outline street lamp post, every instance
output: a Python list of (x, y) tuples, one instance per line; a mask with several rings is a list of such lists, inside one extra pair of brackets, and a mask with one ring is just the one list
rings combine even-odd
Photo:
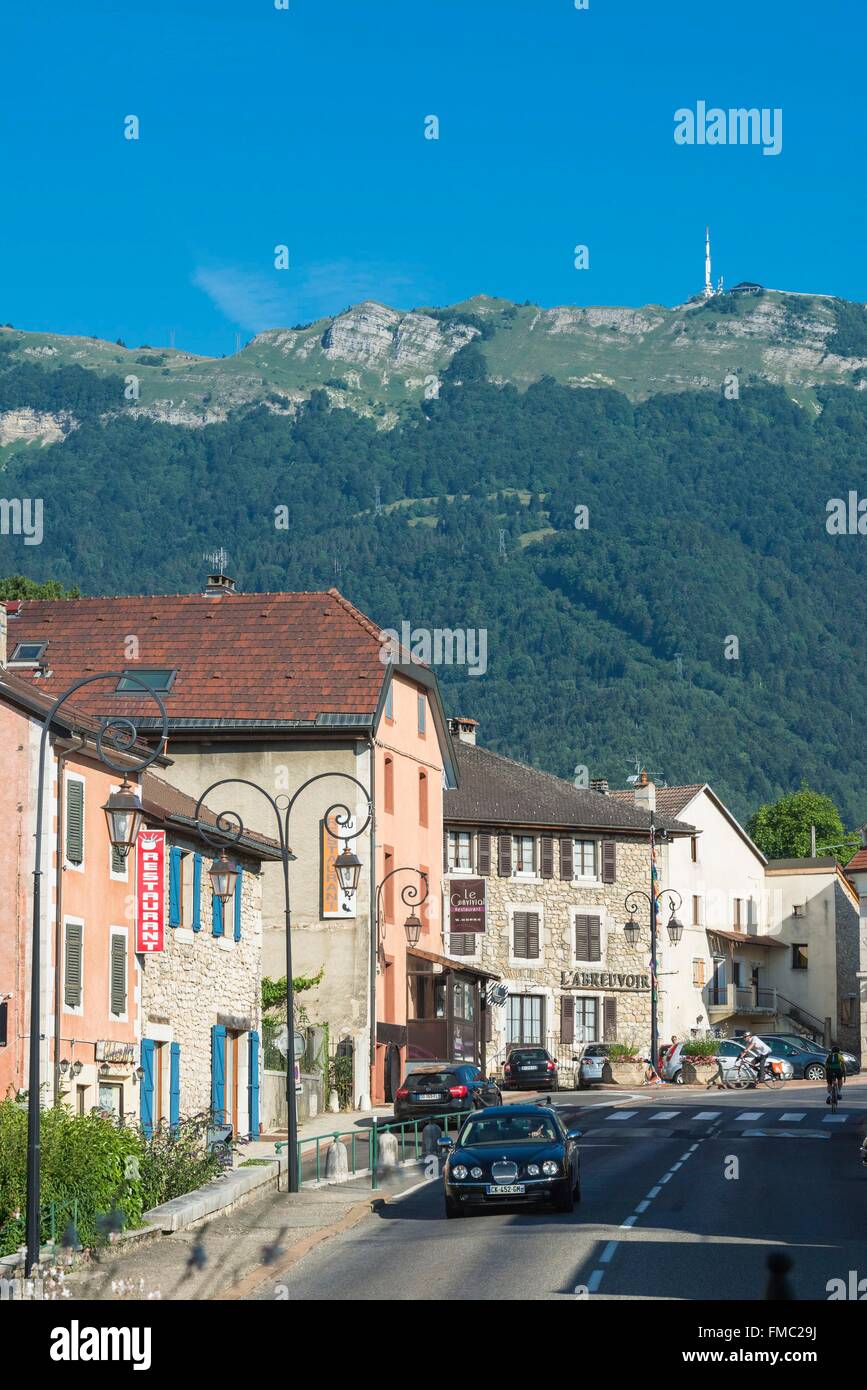
[[(659, 888), (656, 855), (656, 840), (655, 813), (651, 811), (650, 845), (651, 893), (639, 889), (630, 891), (624, 899), (624, 907), (630, 915), (623, 930), (629, 945), (637, 945), (640, 934), (640, 925), (634, 916), (640, 899), (648, 903), (650, 911), (651, 1024), (651, 1062), (656, 1067), (658, 1054), (658, 996), (657, 955), (658, 918), (660, 900), (664, 895), (668, 898), (670, 913), (667, 929), (671, 944), (675, 945), (681, 940), (683, 925), (676, 916), (676, 910), (682, 906), (682, 897), (675, 889)], [(659, 836), (660, 842), (668, 840), (668, 832), (662, 830)]]
[(300, 1185), (294, 1070), (294, 996), (292, 972), (291, 917), (289, 866), (296, 858), (289, 845), (289, 823), (292, 811), (301, 793), (314, 782), (332, 777), (349, 781), (363, 793), (367, 806), (367, 815), (361, 827), (349, 830), (354, 815), (345, 804), (335, 802), (324, 812), (323, 823), (333, 839), (343, 841), (343, 849), (333, 864), (340, 884), (345, 892), (356, 891), (362, 866), (361, 862), (349, 847), (349, 840), (363, 833), (372, 821), (373, 805), (366, 789), (360, 781), (348, 773), (330, 771), (317, 774), (305, 781), (290, 797), (282, 795), (275, 798), (259, 784), (245, 778), (225, 778), (211, 784), (199, 797), (195, 812), (198, 830), (203, 839), (222, 853), (210, 871), (215, 893), (226, 902), (234, 890), (237, 872), (226, 856), (226, 847), (238, 843), (244, 834), (243, 820), (236, 811), (221, 811), (214, 822), (202, 821), (202, 810), (207, 798), (219, 787), (229, 784), (249, 787), (264, 797), (274, 811), (283, 873), (287, 995), (287, 1040), (286, 1073), (288, 1171), (288, 1193), (297, 1193)]
[[(102, 681), (126, 679), (157, 702), (162, 722), (161, 734), (150, 753), (143, 758), (136, 750), (138, 729), (134, 719), (123, 716), (107, 716), (98, 721), (96, 756), (104, 766), (122, 775), (123, 783), (119, 791), (110, 795), (104, 807), (111, 845), (125, 857), (133, 846), (142, 818), (140, 803), (127, 779), (131, 761), (135, 772), (140, 773), (153, 763), (164, 746), (168, 731), (167, 713), (160, 695), (130, 671), (106, 671), (78, 680), (57, 697), (45, 716), (40, 741), (38, 771), (33, 885), (28, 1088), (28, 1126), (26, 1216), (26, 1270), (29, 1275), (39, 1260), (41, 1229), (40, 1213), (41, 1119), (41, 938), (40, 934), (42, 833), (46, 754), (50, 728), (61, 706), (83, 687)], [(114, 761), (108, 749), (127, 756), (123, 762)]]
[[(418, 943), (422, 926), (415, 909), (422, 906), (427, 901), (429, 893), (429, 882), (427, 874), (420, 870), (409, 866), (392, 869), (382, 880), (377, 889), (376, 906), (377, 928), (377, 946), (381, 957), (384, 939), (384, 925), (382, 907), (384, 886), (391, 878), (402, 873), (414, 873), (420, 879), (420, 884), (409, 883), (402, 888), (400, 894), (402, 902), (411, 909), (404, 923), (408, 944), (413, 946)], [(422, 885), (424, 890), (423, 895), (418, 897)]]

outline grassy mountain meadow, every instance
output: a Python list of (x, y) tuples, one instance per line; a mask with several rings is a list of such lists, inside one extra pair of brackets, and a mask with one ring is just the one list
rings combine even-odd
[[(864, 759), (854, 733), (867, 671), (864, 536), (827, 534), (826, 503), (860, 487), (867, 455), (867, 315), (860, 304), (771, 292), (670, 308), (546, 310), (481, 298), (451, 309), (404, 314), (365, 304), (320, 324), (263, 333), (236, 356), (215, 361), (172, 351), (0, 330), (0, 458), (3, 496), (44, 499), (44, 539), (37, 547), (0, 534), (0, 573), (53, 579), (87, 593), (192, 591), (202, 586), (205, 551), (223, 545), (239, 587), (264, 590), (336, 586), (385, 627), (485, 628), (488, 649), (485, 675), (446, 665), (438, 669), (449, 711), (476, 716), (486, 745), (570, 777), (579, 764), (621, 786), (636, 757), (669, 782), (709, 779), (740, 817), (805, 781), (836, 798), (849, 825), (867, 819)], [(727, 372), (739, 376), (736, 399), (721, 389)], [(138, 400), (124, 395), (129, 375), (140, 378)], [(588, 508), (588, 526), (576, 530), (576, 506)]]

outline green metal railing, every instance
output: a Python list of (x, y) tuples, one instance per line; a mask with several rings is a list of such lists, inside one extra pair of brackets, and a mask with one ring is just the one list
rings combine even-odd
[[(448, 1136), (450, 1124), (457, 1130), (468, 1117), (467, 1113), (453, 1112), (422, 1117), (380, 1125), (374, 1121), (369, 1128), (333, 1132), (297, 1140), (298, 1169), (303, 1182), (305, 1178), (304, 1166), (305, 1150), (308, 1161), (312, 1158), (313, 1171), (306, 1179), (321, 1182), (323, 1175), (323, 1146), (349, 1139), (348, 1170), (354, 1176), (361, 1176), (370, 1171), (372, 1191), (379, 1187), (379, 1137), (384, 1133), (397, 1133), (399, 1145), (399, 1161), (421, 1158), (421, 1131), (430, 1123), (437, 1123)], [(276, 1153), (281, 1153), (286, 1147), (285, 1141), (275, 1144)]]

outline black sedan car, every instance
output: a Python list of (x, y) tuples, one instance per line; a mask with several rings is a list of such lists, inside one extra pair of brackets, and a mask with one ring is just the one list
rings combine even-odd
[(554, 1108), (520, 1103), (481, 1110), (465, 1122), (456, 1140), (442, 1139), (439, 1146), (446, 1156), (443, 1175), (446, 1217), (461, 1217), (475, 1208), (519, 1204), (552, 1204), (558, 1212), (570, 1212), (581, 1196), (578, 1132), (565, 1129)]
[(467, 1063), (436, 1063), (427, 1068), (414, 1065), (395, 1094), (394, 1109), (395, 1119), (402, 1120), (465, 1113), (487, 1106), (502, 1104), (502, 1095), (494, 1079), (485, 1077), (477, 1066)]
[(525, 1089), (557, 1091), (558, 1087), (558, 1065), (556, 1061), (546, 1049), (540, 1046), (525, 1045), (511, 1049), (504, 1067), (504, 1085), (507, 1090)]

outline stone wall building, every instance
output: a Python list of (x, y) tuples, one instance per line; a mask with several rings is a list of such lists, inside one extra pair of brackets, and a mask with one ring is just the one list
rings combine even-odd
[(208, 1112), (219, 1122), (231, 1124), (235, 1135), (259, 1136), (261, 1111), (262, 864), (277, 856), (277, 846), (247, 834), (227, 852), (239, 871), (232, 898), (224, 905), (213, 895), (209, 873), (216, 851), (196, 832), (195, 801), (148, 772), (142, 778), (142, 801), (146, 827), (166, 830), (166, 918), (164, 951), (137, 957), (142, 1077), (139, 1088), (139, 1116), (146, 1132), (187, 1115)]
[[(444, 919), (448, 955), (483, 967), (502, 977), (508, 997), (488, 1010), (488, 1064), (500, 1067), (513, 1043), (540, 1043), (569, 1060), (576, 1045), (597, 1040), (620, 1041), (648, 1047), (651, 1033), (651, 977), (649, 959), (649, 905), (640, 900), (635, 914), (642, 928), (638, 944), (630, 946), (624, 933), (627, 893), (650, 890), (650, 811), (615, 801), (602, 790), (577, 788), (563, 780), (475, 746), (475, 721), (454, 719), (460, 787), (444, 794)], [(485, 901), (484, 931), (462, 932), (457, 929), (470, 910), (473, 893)], [(676, 837), (690, 836), (693, 827), (661, 814), (656, 827)], [(664, 916), (660, 923), (659, 969), (664, 963)]]

